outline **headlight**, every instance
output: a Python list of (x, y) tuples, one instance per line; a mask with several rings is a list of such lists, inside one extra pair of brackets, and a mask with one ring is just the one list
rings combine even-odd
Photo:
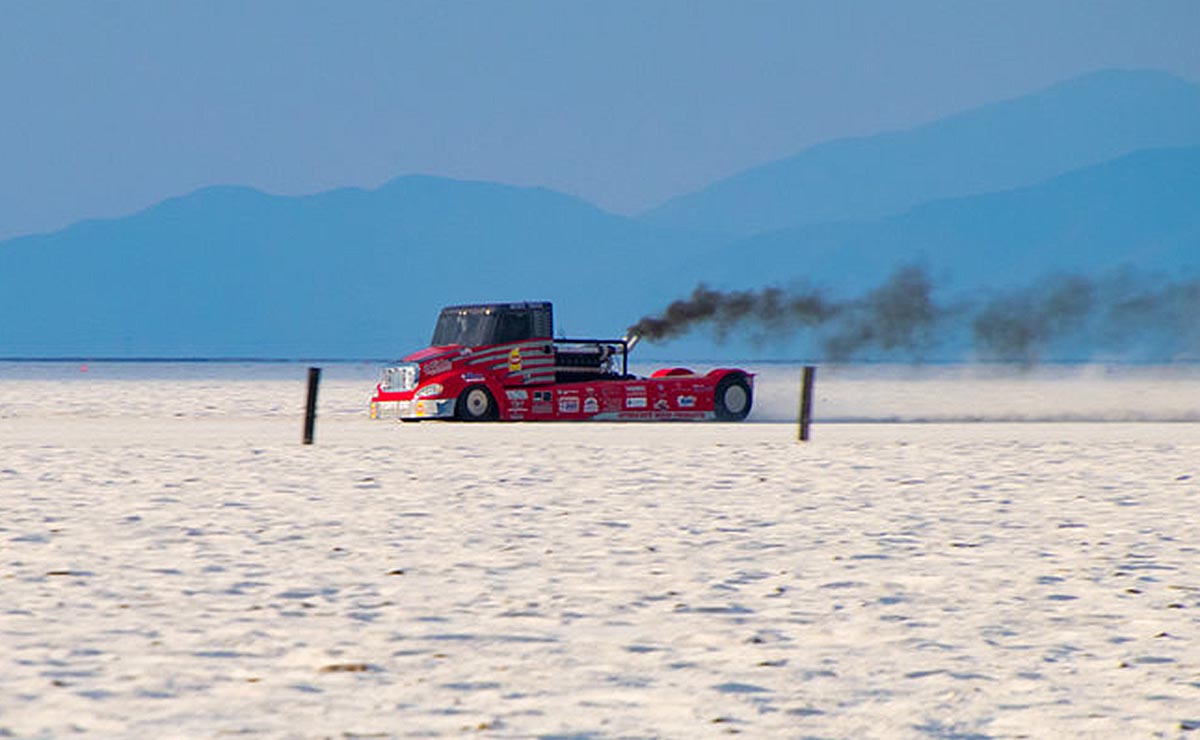
[(416, 397), (422, 397), (435, 396), (441, 394), (443, 390), (443, 386), (441, 384), (433, 383), (420, 388), (415, 394)]

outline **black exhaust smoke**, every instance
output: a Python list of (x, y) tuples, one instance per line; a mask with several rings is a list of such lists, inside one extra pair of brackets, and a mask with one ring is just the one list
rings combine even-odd
[(1039, 353), (1054, 340), (1082, 329), (1097, 306), (1098, 298), (1096, 286), (1088, 279), (1076, 275), (1044, 281), (1029, 289), (1014, 291), (998, 296), (985, 304), (976, 314), (972, 324), (976, 350), (983, 359), (1032, 363), (1037, 361)]
[(672, 301), (660, 315), (644, 317), (629, 328), (628, 333), (655, 342), (679, 337), (702, 325), (713, 325), (721, 339), (738, 324), (756, 324), (768, 328), (783, 329), (821, 324), (832, 316), (836, 309), (816, 293), (789, 294), (778, 288), (767, 288), (760, 291), (719, 292), (701, 284), (695, 288), (689, 298)]
[(861, 350), (875, 347), (889, 352), (898, 350), (919, 358), (934, 342), (936, 325), (948, 311), (935, 305), (932, 296), (932, 282), (924, 269), (916, 266), (906, 266), (897, 270), (883, 284), (867, 293), (863, 298), (841, 304), (832, 324), (832, 332), (823, 341), (824, 350), (830, 359), (842, 362)]
[(677, 338), (701, 327), (713, 327), (718, 340), (724, 340), (734, 328), (745, 327), (760, 334), (791, 334), (802, 329), (828, 329), (823, 345), (832, 359), (844, 359), (860, 349), (876, 345), (886, 350), (918, 350), (931, 341), (934, 325), (943, 312), (932, 302), (932, 283), (925, 271), (918, 266), (906, 266), (899, 269), (884, 283), (857, 300), (836, 300), (827, 298), (818, 290), (787, 290), (771, 287), (756, 291), (718, 291), (700, 284), (688, 298), (672, 301), (660, 315), (644, 317), (628, 329), (629, 333), (653, 342)]
[(787, 290), (776, 288), (722, 292), (700, 284), (689, 297), (671, 302), (661, 314), (641, 318), (628, 332), (654, 343), (677, 338), (701, 328), (711, 328), (718, 340), (725, 340), (734, 329), (746, 329), (752, 338), (782, 337), (803, 329), (817, 332), (823, 352), (829, 360), (844, 361), (870, 350), (905, 354), (920, 361), (933, 348), (951, 338), (968, 344), (957, 353), (995, 361), (1035, 363), (1054, 345), (1075, 341), (1074, 352), (1105, 352), (1167, 360), (1200, 356), (1200, 280), (1159, 282), (1126, 270), (1098, 281), (1080, 276), (1063, 276), (1042, 280), (1029, 287), (998, 292), (985, 301), (960, 301), (950, 308), (934, 301), (934, 285), (925, 268), (909, 264), (896, 270), (879, 286), (854, 299), (831, 299), (815, 289)]

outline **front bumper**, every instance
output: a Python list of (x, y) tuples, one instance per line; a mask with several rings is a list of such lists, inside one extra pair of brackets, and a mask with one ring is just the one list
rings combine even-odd
[(456, 399), (423, 398), (419, 399), (398, 401), (372, 401), (370, 410), (372, 419), (383, 418), (414, 419), (439, 419), (454, 418)]

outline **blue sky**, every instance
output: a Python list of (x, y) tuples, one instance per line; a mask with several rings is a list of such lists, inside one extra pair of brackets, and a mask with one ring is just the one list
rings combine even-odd
[(373, 186), (401, 174), (420, 173), (541, 185), (577, 195), (617, 212), (636, 212), (746, 167), (788, 155), (821, 140), (906, 127), (996, 99), (1015, 96), (1088, 71), (1111, 67), (1160, 69), (1200, 82), (1200, 3), (1196, 2), (765, 2), (232, 2), (0, 0), (0, 238), (57, 228), (83, 218), (117, 216), (208, 184), (246, 184), (277, 193), (306, 193), (342, 186)]

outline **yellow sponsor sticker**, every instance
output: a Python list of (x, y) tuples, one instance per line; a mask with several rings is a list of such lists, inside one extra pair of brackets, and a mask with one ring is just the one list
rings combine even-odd
[(511, 350), (509, 357), (509, 372), (519, 372), (522, 367), (520, 348), (518, 347)]

